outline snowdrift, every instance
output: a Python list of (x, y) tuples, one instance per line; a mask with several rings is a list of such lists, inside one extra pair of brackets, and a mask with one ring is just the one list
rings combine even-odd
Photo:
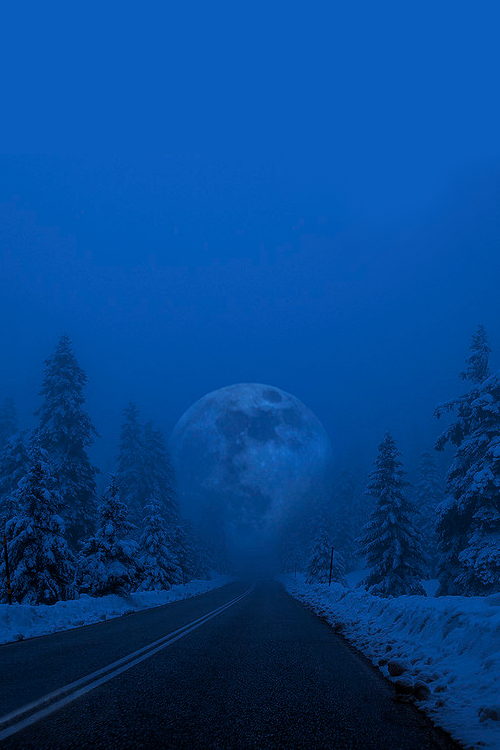
[(401, 694), (407, 693), (434, 721), (468, 746), (500, 748), (500, 594), (487, 597), (454, 597), (428, 598), (421, 596), (405, 596), (389, 599), (373, 596), (360, 589), (354, 591), (336, 584), (319, 584), (307, 585), (302, 577), (285, 576), (282, 580), (288, 592), (323, 616), (392, 680)]
[(124, 615), (133, 612), (163, 605), (202, 594), (231, 582), (232, 578), (224, 576), (208, 580), (196, 580), (184, 585), (177, 585), (166, 591), (137, 592), (124, 597), (113, 595), (96, 598), (81, 594), (79, 599), (61, 602), (51, 605), (0, 605), (0, 643), (22, 640), (30, 637), (44, 635), (85, 625)]

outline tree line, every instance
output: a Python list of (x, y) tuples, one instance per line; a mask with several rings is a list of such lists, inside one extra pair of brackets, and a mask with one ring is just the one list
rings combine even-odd
[(366, 562), (367, 575), (363, 583), (370, 593), (382, 596), (425, 594), (420, 581), (437, 576), (439, 583), (437, 595), (488, 595), (500, 591), (500, 372), (492, 373), (490, 369), (490, 349), (484, 327), (480, 325), (473, 337), (465, 369), (459, 376), (470, 386), (463, 395), (437, 406), (434, 416), (450, 415), (449, 423), (434, 444), (435, 451), (443, 451), (447, 445), (455, 450), (442, 487), (432, 450), (421, 455), (419, 475), (413, 489), (407, 479), (393, 434), (386, 433), (380, 445), (373, 471), (362, 495), (353, 472), (342, 471), (330, 497), (313, 498), (306, 515), (291, 516), (283, 529), (282, 542), (282, 562), (285, 572), (298, 568), (305, 571), (308, 582), (327, 582), (329, 577), (332, 547), (334, 551), (332, 571), (333, 579), (343, 584), (345, 571), (354, 569), (361, 559)]
[(19, 603), (52, 604), (59, 600), (75, 598), (81, 593), (97, 596), (126, 593), (133, 590), (159, 590), (197, 578), (208, 578), (213, 563), (208, 545), (198, 538), (190, 523), (181, 518), (176, 497), (174, 472), (162, 433), (152, 422), (140, 423), (137, 406), (132, 402), (125, 408), (115, 472), (100, 498), (97, 493), (96, 478), (99, 471), (91, 462), (88, 451), (98, 434), (85, 408), (84, 389), (88, 379), (76, 360), (69, 337), (63, 333), (54, 352), (45, 362), (45, 372), (41, 390), (42, 404), (36, 413), (38, 424), (32, 433), (19, 429), (15, 405), (12, 399), (7, 399), (0, 411), (0, 530), (5, 548), (0, 567), (0, 602), (8, 599), (6, 558), (9, 564), (11, 597)]
[[(13, 599), (26, 603), (52, 603), (86, 593), (95, 596), (137, 590), (165, 589), (175, 584), (210, 575), (212, 569), (222, 572), (228, 564), (223, 544), (200, 538), (178, 510), (173, 469), (162, 433), (152, 422), (141, 423), (136, 404), (131, 403), (125, 408), (115, 472), (99, 498), (96, 483), (97, 471), (87, 453), (98, 435), (85, 408), (84, 389), (88, 379), (76, 360), (69, 337), (64, 333), (45, 365), (37, 427), (32, 433), (19, 429), (14, 401), (7, 399), (0, 411), (0, 533), (5, 539)], [(410, 486), (395, 439), (389, 432), (383, 437), (373, 470), (363, 491), (354, 471), (341, 470), (330, 494), (311, 497), (305, 507), (291, 508), (281, 527), (280, 553), (283, 571), (303, 570), (309, 581), (328, 581), (331, 566), (333, 580), (345, 583), (345, 573), (366, 560), (368, 570), (364, 584), (371, 593), (384, 596), (423, 593), (421, 579), (438, 577), (438, 595), (486, 595), (500, 591), (500, 372), (490, 373), (490, 349), (483, 326), (477, 327), (461, 379), (469, 385), (466, 393), (435, 408), (437, 418), (449, 415), (449, 422), (433, 447), (440, 452), (450, 445), (454, 454), (442, 485), (432, 450), (423, 453), (415, 486)], [(8, 599), (4, 558), (0, 564), (0, 602)]]

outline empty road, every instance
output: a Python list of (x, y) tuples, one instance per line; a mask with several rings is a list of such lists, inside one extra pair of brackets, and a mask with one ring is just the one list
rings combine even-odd
[(0, 647), (0, 747), (7, 748), (163, 748), (316, 748), (421, 750), (458, 747), (410, 705), (395, 703), (393, 687), (362, 657), (356, 654), (330, 627), (289, 596), (278, 582), (264, 581), (252, 586), (241, 581), (195, 598), (78, 629)]

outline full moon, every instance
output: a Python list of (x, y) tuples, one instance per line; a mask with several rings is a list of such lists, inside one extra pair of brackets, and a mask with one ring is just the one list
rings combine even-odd
[(171, 454), (177, 478), (179, 499), (182, 511), (195, 520), (207, 515), (225, 524), (240, 538), (276, 527), (287, 510), (302, 503), (324, 487), (331, 471), (332, 451), (330, 440), (317, 417), (296, 397), (273, 386), (250, 383), (243, 383), (225, 387), (205, 395), (187, 410), (174, 428), (170, 441)]

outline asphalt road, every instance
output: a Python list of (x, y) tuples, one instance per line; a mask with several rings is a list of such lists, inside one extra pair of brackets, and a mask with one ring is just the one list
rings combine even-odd
[[(46, 710), (49, 714), (0, 741), (2, 748), (156, 748), (316, 748), (420, 750), (458, 747), (412, 706), (395, 702), (393, 687), (361, 656), (356, 653), (328, 625), (286, 594), (279, 583), (266, 581), (209, 620), (198, 619), (247, 592), (249, 583), (236, 583), (199, 597), (82, 628), (0, 647), (0, 718), (54, 691), (57, 696), (0, 727), (11, 727)], [(59, 692), (61, 688), (118, 660), (114, 672), (105, 670), (71, 690)], [(133, 658), (127, 656), (174, 631), (178, 634), (154, 646), (155, 653), (146, 659), (147, 650)], [(74, 699), (76, 688), (89, 691)], [(70, 702), (54, 711), (54, 706), (71, 698)]]

